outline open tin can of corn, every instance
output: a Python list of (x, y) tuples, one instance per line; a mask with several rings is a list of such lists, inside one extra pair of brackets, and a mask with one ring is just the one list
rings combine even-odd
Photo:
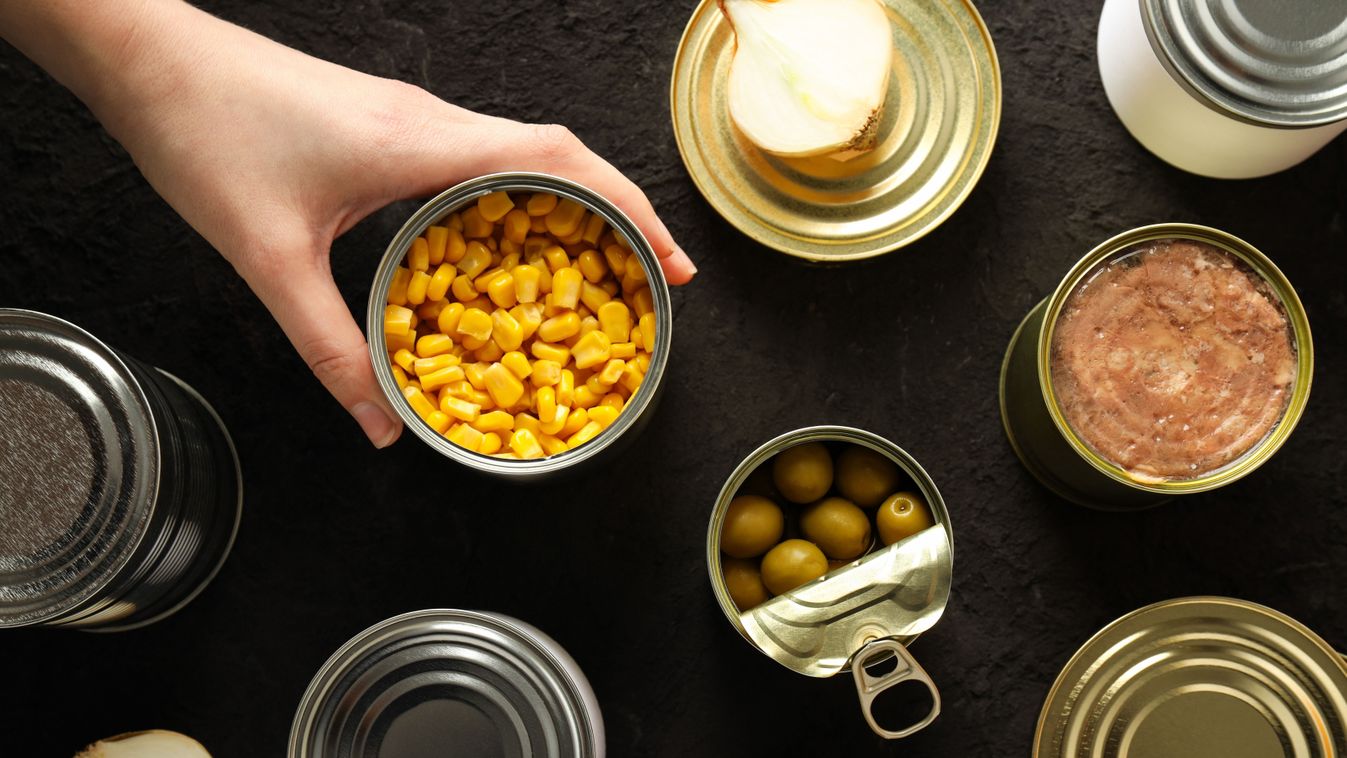
[(603, 758), (606, 749), (602, 716), (592, 689), (576, 663), (557, 643), (531, 625), (501, 614), (454, 610), (422, 610), (387, 619), (358, 634), (328, 659), (308, 686), (293, 722), (288, 751), (289, 758), (410, 758), (445, 755), (574, 758)]
[(443, 192), (414, 213), (391, 242), (375, 274), (367, 315), (368, 342), (378, 384), (409, 430), (441, 454), (476, 471), (516, 481), (538, 480), (591, 460), (621, 440), (631, 440), (653, 413), (670, 352), (672, 317), (668, 286), (652, 247), (632, 221), (607, 199), (567, 179), (535, 173), (504, 173), (476, 178)]
[(1246, 601), (1219, 597), (1191, 597), (1160, 602), (1125, 615), (1095, 634), (1068, 662), (1048, 694), (1038, 722), (1032, 756), (1039, 758), (1323, 758), (1347, 754), (1347, 661), (1314, 632), (1281, 612)]
[[(711, 512), (706, 553), (713, 594), (729, 622), (755, 648), (795, 672), (825, 678), (851, 668), (865, 720), (877, 734), (890, 739), (908, 736), (931, 724), (941, 711), (938, 688), (906, 648), (939, 620), (947, 604), (952, 578), (952, 536), (947, 508), (931, 478), (911, 456), (891, 442), (866, 431), (842, 426), (820, 426), (794, 430), (767, 442), (742, 460), (726, 481)], [(907, 725), (881, 725), (873, 708), (882, 693), (905, 682), (917, 682), (929, 692), (930, 708), (922, 719)]]
[(1313, 346), (1306, 313), (1291, 284), (1271, 260), (1247, 242), (1219, 230), (1191, 224), (1168, 223), (1136, 228), (1106, 241), (1079, 260), (1049, 297), (1031, 310), (1012, 337), (1001, 371), (1000, 396), (1003, 425), (1013, 448), (1028, 470), (1048, 488), (1074, 503), (1107, 510), (1128, 510), (1152, 506), (1175, 496), (1211, 490), (1240, 479), (1267, 461), (1289, 437), (1307, 404), (1313, 369)]
[(213, 409), (193, 389), (175, 377), (117, 351), (69, 322), (34, 311), (0, 309), (0, 525), (0, 628), (43, 625), (106, 631), (129, 629), (158, 621), (188, 604), (217, 573), (231, 547), (240, 519), (242, 488), (238, 458), (228, 433)]

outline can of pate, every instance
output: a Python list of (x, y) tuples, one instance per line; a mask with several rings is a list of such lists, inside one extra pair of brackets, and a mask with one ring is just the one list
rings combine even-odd
[[(816, 426), (789, 431), (761, 445), (736, 466), (723, 486), (711, 511), (705, 552), (713, 593), (728, 622), (757, 650), (799, 674), (826, 678), (851, 669), (864, 718), (875, 733), (889, 739), (906, 737), (930, 725), (940, 713), (941, 700), (935, 683), (908, 650), (908, 646), (940, 619), (947, 605), (952, 579), (952, 535), (948, 510), (932, 479), (913, 457), (895, 444), (871, 432), (844, 426)], [(802, 446), (854, 446), (892, 463), (898, 476), (929, 508), (930, 524), (903, 539), (866, 551), (858, 558), (830, 563), (826, 574), (743, 610), (735, 602), (725, 572), (722, 536), (733, 501), (743, 492), (764, 491), (759, 484), (775, 456)], [(907, 681), (925, 686), (932, 702), (926, 715), (913, 724), (881, 725), (872, 708), (881, 693)]]
[(410, 612), (381, 622), (358, 634), (330, 657), (311, 681), (295, 716), (289, 742), (288, 758), (408, 758), (433, 755), (544, 756), (551, 758), (601, 758), (606, 754), (603, 721), (595, 695), (577, 664), (554, 640), (532, 626), (503, 614), (443, 609)]
[(1000, 401), (1003, 425), (1013, 448), (1028, 470), (1049, 489), (1074, 503), (1109, 510), (1130, 510), (1158, 504), (1174, 496), (1210, 490), (1236, 481), (1265, 463), (1287, 440), (1307, 404), (1313, 371), (1313, 345), (1306, 312), (1290, 283), (1272, 261), (1250, 244), (1228, 233), (1194, 224), (1166, 223), (1133, 229), (1104, 242), (1077, 261), (1050, 296), (1031, 310), (1013, 335), (1000, 372)]
[(1105, 0), (1098, 32), (1098, 61), (1105, 93), (1124, 126), (1147, 149), (1170, 164), (1192, 173), (1219, 178), (1250, 178), (1278, 172), (1303, 161), (1347, 128), (1347, 2), (1274, 3), (1263, 0)]
[(242, 487), (238, 459), (229, 435), (214, 410), (187, 383), (115, 350), (70, 322), (32, 311), (0, 308), (0, 628), (42, 625), (104, 631), (134, 628), (162, 619), (189, 603), (216, 574), (229, 551), (240, 521)]

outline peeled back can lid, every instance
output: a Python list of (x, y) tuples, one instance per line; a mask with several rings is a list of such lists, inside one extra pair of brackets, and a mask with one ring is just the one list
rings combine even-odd
[(1273, 127), (1311, 127), (1347, 119), (1347, 3), (1318, 0), (1288, 0), (1282, 3), (1265, 0), (1140, 0), (1145, 29), (1158, 58), (1180, 84), (1217, 109), (1245, 121)]
[(332, 656), (315, 676), (302, 700), (291, 731), (289, 758), (416, 758), (454, 754), (490, 758), (604, 756), (603, 725), (597, 702), (581, 671), (560, 646), (535, 628), (505, 615), (456, 610), (422, 610), (387, 619), (359, 634)]
[(57, 619), (75, 609), (105, 586), (130, 559), (147, 528), (157, 494), (161, 452), (148, 401), (126, 365), (111, 348), (81, 329), (59, 318), (26, 310), (0, 309), (0, 628)]

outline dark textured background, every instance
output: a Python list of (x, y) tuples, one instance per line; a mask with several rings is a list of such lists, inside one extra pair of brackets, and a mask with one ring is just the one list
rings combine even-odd
[[(12, 49), (0, 46), (0, 304), (38, 309), (73, 320), (119, 348), (184, 377), (215, 404), (239, 443), (247, 506), (235, 552), (214, 584), (180, 615), (146, 630), (112, 636), (34, 629), (0, 634), (0, 755), (67, 756), (97, 736), (155, 726), (193, 733), (221, 758), (282, 755), (293, 711), (313, 672), (341, 643), (366, 626), (402, 611), (437, 606), (500, 610), (538, 625), (572, 652), (598, 691), (613, 756), (794, 755), (1016, 756), (1027, 753), (1041, 701), (1059, 668), (1084, 639), (1112, 618), (1152, 601), (1202, 592), (1238, 596), (1280, 608), (1347, 648), (1347, 486), (1343, 486), (1347, 325), (1347, 141), (1340, 139), (1302, 165), (1272, 178), (1231, 183), (1192, 177), (1160, 163), (1126, 135), (1100, 89), (1093, 48), (1099, 0), (984, 0), (980, 6), (999, 50), (1005, 92), (1000, 137), (986, 174), (961, 211), (917, 245), (872, 262), (821, 271), (755, 245), (728, 226), (702, 200), (681, 165), (668, 120), (667, 90), (674, 49), (694, 2), (622, 3), (591, 0), (496, 2), (212, 0), (209, 9), (298, 48), (368, 72), (414, 82), (453, 102), (506, 117), (564, 123), (642, 185), (702, 273), (675, 294), (674, 355), (662, 407), (645, 433), (605, 471), (540, 489), (476, 480), (411, 437), (377, 453), (309, 374), (260, 304), (226, 264), (158, 198), (80, 104)], [(1255, 475), (1227, 488), (1138, 515), (1109, 515), (1077, 509), (1051, 496), (1021, 469), (1002, 435), (995, 396), (999, 360), (1017, 322), (1087, 248), (1126, 228), (1167, 219), (1212, 224), (1260, 245), (1298, 286), (1316, 335), (1317, 381), (1305, 419), (1282, 452)], [(849, 678), (809, 680), (758, 654), (731, 629), (711, 597), (703, 563), (706, 516), (721, 483), (739, 458), (775, 433), (819, 421), (859, 425), (898, 442), (926, 466), (948, 500), (957, 545), (953, 597), (943, 620), (912, 647), (945, 694), (944, 715), (922, 734), (895, 745), (873, 737), (859, 715)], [(374, 262), (414, 203), (379, 212), (336, 243), (335, 275), (353, 310), (363, 311)]]

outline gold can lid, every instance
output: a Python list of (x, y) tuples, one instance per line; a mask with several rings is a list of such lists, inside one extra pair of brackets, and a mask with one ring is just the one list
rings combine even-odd
[(1111, 623), (1087, 642), (1070, 660), (1052, 687), (1040, 716), (1032, 754), (1037, 758), (1155, 758), (1177, 756), (1188, 758), (1262, 758), (1339, 756), (1347, 752), (1347, 662), (1316, 634), (1282, 613), (1250, 602), (1221, 597), (1194, 597), (1166, 601), (1140, 609)]
[(883, 0), (896, 50), (876, 148), (845, 163), (828, 157), (782, 158), (763, 153), (738, 132), (730, 118), (727, 97), (729, 67), (735, 52), (735, 34), (714, 0), (704, 0), (694, 12), (677, 50), (671, 86), (671, 116), (681, 155), (693, 181), (718, 213), (752, 239), (788, 254), (815, 261), (841, 261), (868, 258), (907, 245), (934, 229), (958, 208), (971, 191), (989, 160), (1001, 116), (1000, 67), (990, 35), (975, 7), (967, 0), (911, 3)]

